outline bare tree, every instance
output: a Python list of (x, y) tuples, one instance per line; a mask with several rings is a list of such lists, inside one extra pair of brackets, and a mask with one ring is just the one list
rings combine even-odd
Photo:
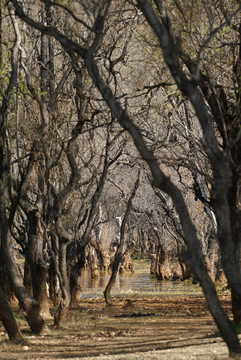
[(125, 228), (127, 221), (131, 208), (132, 202), (139, 186), (140, 180), (140, 172), (139, 170), (138, 177), (135, 183), (132, 191), (127, 203), (127, 205), (124, 217), (121, 223), (120, 234), (120, 238), (115, 256), (115, 260), (112, 269), (112, 273), (109, 281), (104, 291), (104, 295), (105, 299), (107, 305), (113, 305), (112, 298), (111, 300), (110, 293), (112, 288), (115, 283), (118, 271), (119, 266), (123, 256), (125, 239)]
[[(86, 16), (83, 21), (76, 17), (72, 11), (61, 6), (63, 11), (67, 11), (71, 18), (80, 23), (89, 34), (89, 47), (83, 38), (80, 44), (67, 36), (54, 26), (48, 26), (26, 15), (18, 0), (12, 0), (17, 16), (40, 32), (54, 37), (64, 47), (81, 57), (93, 82), (114, 116), (122, 127), (130, 134), (142, 158), (148, 165), (153, 178), (154, 186), (171, 196), (180, 220), (187, 248), (182, 254), (182, 258), (190, 267), (195, 277), (201, 284), (211, 312), (223, 337), (229, 348), (230, 353), (241, 353), (241, 348), (233, 325), (220, 305), (214, 285), (209, 276), (205, 266), (200, 244), (181, 191), (164, 173), (152, 151), (147, 146), (143, 138), (140, 128), (132, 120), (128, 113), (128, 107), (122, 104), (104, 77), (100, 75), (99, 68), (95, 58), (95, 52), (99, 48), (106, 31), (105, 22), (111, 9), (111, 1), (107, 1), (101, 4), (95, 11), (91, 10), (90, 23), (86, 24)], [(140, 9), (158, 39), (165, 63), (169, 69), (175, 82), (179, 89), (190, 102), (195, 110), (196, 115), (202, 129), (204, 149), (212, 167), (213, 173), (212, 179), (211, 202), (217, 221), (217, 236), (219, 240), (224, 271), (232, 289), (233, 299), (241, 300), (241, 278), (236, 253), (236, 248), (233, 238), (233, 230), (230, 215), (229, 193), (232, 186), (232, 162), (229, 155), (239, 141), (239, 132), (233, 128), (232, 137), (228, 141), (224, 127), (221, 133), (223, 140), (221, 147), (214, 128), (213, 122), (199, 85), (200, 73), (200, 61), (201, 53), (213, 35), (212, 31), (203, 46), (201, 46), (196, 61), (191, 61), (190, 57), (182, 57), (190, 71), (187, 75), (181, 64), (181, 54), (179, 50), (177, 38), (172, 30), (171, 22), (163, 2), (159, 0), (155, 1), (153, 6), (146, 0), (138, 0), (133, 6)], [(241, 10), (238, 5), (233, 13), (225, 20), (225, 25)], [(61, 5), (47, 1), (42, 1), (56, 7)], [(222, 28), (221, 24), (218, 28), (213, 30), (215, 35)]]

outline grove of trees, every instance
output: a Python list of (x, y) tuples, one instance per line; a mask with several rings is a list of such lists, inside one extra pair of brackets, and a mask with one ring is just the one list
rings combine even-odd
[[(8, 302), (14, 293), (33, 333), (40, 333), (46, 326), (44, 318), (49, 316), (49, 300), (58, 305), (54, 320), (56, 326), (61, 325), (70, 305), (76, 303), (80, 287), (81, 272), (88, 257), (97, 254), (102, 256), (101, 268), (108, 268), (107, 249), (112, 246), (114, 256), (112, 277), (105, 291), (106, 304), (112, 304), (110, 291), (123, 256), (129, 251), (149, 252), (157, 265), (153, 271), (160, 278), (172, 278), (168, 265), (168, 251), (176, 252), (184, 275), (190, 270), (195, 280), (201, 285), (211, 313), (231, 354), (241, 354), (241, 349), (234, 325), (220, 305), (214, 283), (218, 273), (222, 270), (231, 289), (234, 323), (241, 323), (241, 275), (240, 270), (241, 220), (241, 133), (240, 125), (241, 75), (241, 5), (239, 1), (125, 0), (73, 0), (1, 1), (0, 3), (0, 228), (1, 232), (0, 273), (0, 317), (10, 337), (19, 341), (23, 339)], [(24, 256), (24, 274), (16, 258), (16, 250)], [(121, 218), (122, 224), (116, 225), (116, 218)]]

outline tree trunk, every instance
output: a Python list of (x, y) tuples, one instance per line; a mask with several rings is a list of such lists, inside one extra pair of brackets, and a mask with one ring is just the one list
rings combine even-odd
[(117, 249), (116, 256), (115, 254), (115, 259), (112, 270), (112, 274), (104, 292), (105, 302), (106, 300), (106, 305), (114, 305), (110, 296), (110, 292), (116, 280), (117, 275), (120, 262), (121, 261), (123, 256), (124, 240), (124, 235), (125, 227), (131, 208), (133, 198), (134, 199), (135, 195), (140, 183), (140, 172), (139, 170), (137, 179), (135, 183), (128, 201), (126, 211), (123, 220), (121, 224), (120, 233), (120, 243)]
[(0, 250), (0, 285), (6, 299), (6, 300), (10, 302), (11, 300), (11, 288), (9, 282), (9, 278), (6, 265), (4, 261), (4, 257), (2, 255), (2, 250)]
[(208, 241), (208, 253), (207, 253), (209, 264), (209, 268), (208, 268), (210, 276), (213, 281), (215, 281), (216, 272), (215, 263), (215, 259), (216, 259), (218, 255), (217, 256), (218, 245), (216, 240), (214, 237), (210, 237), (212, 238)]
[(109, 266), (110, 262), (110, 257), (107, 251), (103, 250), (103, 248), (100, 240), (95, 242), (93, 239), (91, 239), (89, 244), (95, 249), (97, 256), (99, 266), (100, 270), (107, 270)]
[(182, 280), (186, 280), (190, 278), (191, 277), (191, 273), (190, 268), (186, 265), (187, 264), (179, 260), (180, 268), (181, 266), (182, 276)]
[(154, 253), (150, 254), (151, 263), (150, 270), (151, 275), (155, 275), (156, 261), (156, 254), (152, 254)]
[(229, 319), (227, 315), (221, 306), (213, 283), (209, 276), (206, 268), (203, 262), (199, 260), (199, 256), (201, 256), (201, 252), (198, 257), (196, 252), (194, 259), (188, 251), (183, 250), (180, 256), (182, 261), (186, 263), (192, 270), (196, 279), (200, 282), (202, 287), (211, 313), (217, 325), (224, 340), (229, 347), (230, 355), (240, 353), (240, 346), (239, 341), (237, 337), (235, 329), (233, 325)]
[(109, 305), (113, 305), (113, 302), (111, 297), (110, 294), (112, 288), (115, 283), (118, 272), (119, 265), (122, 258), (122, 253), (120, 253), (117, 251), (115, 258), (114, 265), (113, 263), (112, 273), (109, 281), (105, 289), (104, 294), (106, 305), (111, 306)]
[(86, 262), (85, 247), (78, 244), (77, 250), (77, 254), (78, 260), (70, 269), (70, 282), (71, 302), (71, 306), (76, 306), (75, 305), (80, 299), (82, 292), (80, 277), (81, 277), (81, 271), (83, 267), (84, 267)]
[(24, 341), (24, 339), (19, 328), (17, 323), (15, 319), (11, 308), (9, 303), (4, 296), (4, 295), (1, 288), (0, 289), (0, 319), (2, 322), (7, 332), (10, 339), (14, 339), (15, 341), (20, 342)]
[[(40, 333), (44, 329), (45, 323), (40, 313), (40, 307), (38, 301), (32, 298), (23, 285), (23, 283), (20, 277), (19, 271), (17, 266), (15, 262), (11, 247), (11, 242), (9, 233), (8, 232), (2, 237), (2, 241), (4, 250), (3, 251), (5, 258), (8, 270), (10, 280), (10, 284), (13, 291), (17, 298), (22, 309), (24, 310), (26, 318), (30, 326), (31, 330), (35, 333)], [(6, 239), (9, 238), (9, 240)]]
[[(235, 160), (236, 167), (233, 171), (233, 185), (231, 189), (229, 194), (229, 198), (230, 210), (232, 215), (231, 218), (233, 233), (233, 237), (236, 248), (236, 261), (239, 262), (240, 249), (241, 239), (241, 165), (238, 166), (238, 159), (240, 162), (241, 151), (241, 147), (239, 150), (238, 144), (236, 151), (239, 154), (233, 154), (233, 158), (239, 156), (239, 158)], [(232, 309), (235, 324), (240, 324), (241, 320), (241, 301), (236, 292), (234, 288), (231, 287)], [(240, 268), (240, 262), (239, 265)]]
[(54, 306), (58, 306), (60, 302), (60, 287), (58, 277), (55, 271), (53, 261), (52, 259), (50, 266), (48, 274), (49, 284), (49, 297), (52, 302)]
[(29, 293), (32, 297), (33, 295), (33, 289), (32, 282), (31, 269), (29, 263), (28, 257), (26, 253), (25, 257), (24, 268), (24, 285), (26, 289)]
[(178, 262), (176, 262), (172, 269), (172, 280), (175, 280), (173, 281), (183, 279), (182, 271), (180, 265), (180, 263)]
[(2, 186), (2, 182), (0, 182), (0, 213), (1, 225), (2, 255), (4, 258), (7, 269), (9, 276), (10, 284), (11, 288), (16, 296), (22, 309), (24, 310), (26, 318), (30, 326), (31, 330), (35, 333), (39, 333), (45, 328), (45, 323), (43, 319), (40, 314), (40, 307), (38, 302), (32, 298), (30, 294), (27, 291), (20, 276), (19, 271), (15, 261), (12, 247), (12, 243), (6, 213), (4, 197), (4, 192)]
[(159, 246), (156, 261), (156, 265), (155, 274), (158, 280), (170, 280), (172, 277), (172, 273), (170, 269), (169, 264), (167, 252), (163, 245), (161, 244), (159, 244)]
[(65, 318), (69, 308), (71, 298), (70, 293), (70, 289), (68, 277), (67, 272), (66, 255), (66, 251), (67, 243), (64, 239), (59, 239), (59, 267), (62, 278), (63, 283), (62, 286), (62, 298), (60, 301), (60, 303), (54, 318), (54, 322), (55, 326), (59, 327), (61, 322), (64, 321)]
[(40, 313), (42, 317), (47, 318), (51, 318), (49, 310), (49, 305), (47, 291), (47, 282), (48, 268), (43, 258), (43, 238), (39, 231), (37, 231), (38, 227), (38, 222), (37, 213), (35, 210), (28, 213), (29, 227), (28, 243), (27, 256), (31, 271), (32, 286), (33, 290), (33, 295), (34, 299), (38, 301), (40, 308)]
[(97, 256), (95, 250), (92, 248), (89, 249), (88, 260), (88, 264), (90, 268), (91, 274), (91, 278), (94, 279), (99, 277), (99, 271), (97, 261)]
[(120, 262), (120, 266), (119, 273), (121, 273), (125, 270), (129, 270), (133, 272), (134, 272), (134, 265), (131, 259), (131, 253), (130, 255), (129, 251), (126, 251)]
[(240, 325), (241, 321), (241, 302), (237, 294), (234, 289), (231, 288), (231, 292), (232, 306), (232, 310), (234, 321), (234, 323)]
[(71, 269), (70, 282), (70, 288), (71, 300), (70, 307), (74, 307), (78, 305), (80, 302), (81, 297), (82, 293), (81, 278), (81, 270), (76, 266)]

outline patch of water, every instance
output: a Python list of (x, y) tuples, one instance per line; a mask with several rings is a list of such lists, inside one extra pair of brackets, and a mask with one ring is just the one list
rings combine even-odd
[[(198, 285), (186, 284), (185, 282), (173, 281), (162, 281), (152, 278), (150, 274), (150, 266), (137, 263), (135, 269), (135, 273), (130, 273), (118, 274), (114, 287), (112, 288), (111, 295), (116, 296), (157, 296), (168, 295), (172, 296), (174, 295), (179, 296), (202, 295), (202, 288)], [(82, 298), (103, 297), (103, 293), (110, 278), (110, 273), (103, 271), (101, 271), (98, 279), (91, 279), (90, 271), (87, 269), (82, 272)]]

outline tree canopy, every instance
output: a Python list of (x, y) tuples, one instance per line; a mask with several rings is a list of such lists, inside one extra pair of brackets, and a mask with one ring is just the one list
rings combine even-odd
[[(202, 287), (212, 314), (231, 353), (240, 353), (241, 349), (234, 327), (221, 306), (206, 262), (204, 234), (206, 222), (213, 237), (209, 242), (210, 248), (217, 246), (222, 267), (231, 289), (234, 322), (241, 323), (241, 275), (239, 265), (241, 210), (240, 188), (241, 180), (240, 81), (240, 14), (241, 6), (239, 1), (204, 1), (120, 0), (86, 1), (12, 1), (1, 2), (0, 75), (0, 144), (1, 174), (0, 185), (1, 255), (6, 260), (6, 270), (12, 289), (26, 312), (30, 326), (37, 332), (44, 328), (43, 312), (48, 312), (46, 282), (50, 261), (61, 286), (62, 296), (54, 321), (58, 326), (68, 310), (72, 293), (85, 261), (85, 249), (90, 242), (93, 229), (97, 231), (101, 224), (125, 213), (121, 237), (129, 214), (129, 229), (139, 216), (145, 217), (144, 227), (158, 239), (164, 228), (176, 237), (180, 246), (179, 259), (188, 266)], [(26, 254), (26, 263), (29, 267), (31, 276), (38, 279), (38, 286), (21, 292), (23, 287), (12, 253), (11, 238), (16, 240)], [(122, 257), (124, 249), (120, 246), (116, 256)], [(36, 313), (35, 321), (30, 320), (33, 309)]]

